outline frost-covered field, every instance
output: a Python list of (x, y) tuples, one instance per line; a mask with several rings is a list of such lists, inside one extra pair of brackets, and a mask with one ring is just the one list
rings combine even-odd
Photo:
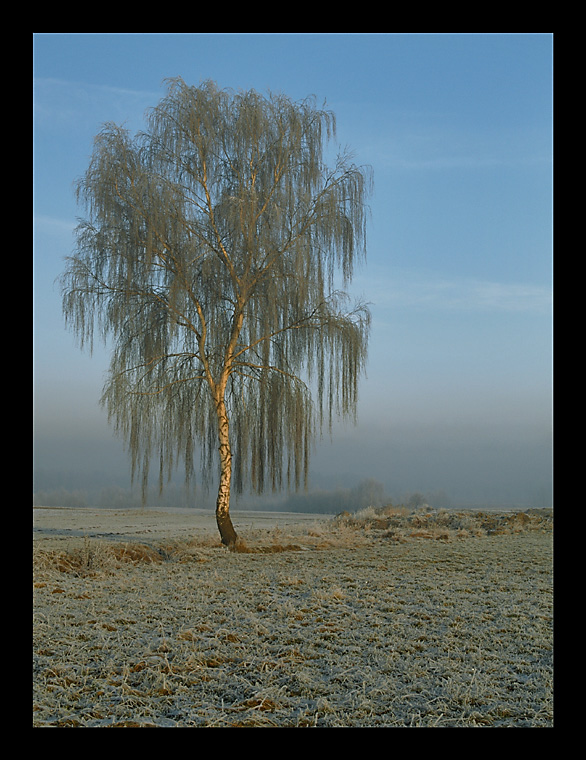
[(342, 518), (234, 512), (234, 522), (250, 551), (233, 554), (220, 547), (212, 515), (204, 512), (43, 509), (34, 512), (34, 622), (33, 727), (549, 727), (553, 725), (552, 662), (552, 520), (542, 515), (368, 511)]

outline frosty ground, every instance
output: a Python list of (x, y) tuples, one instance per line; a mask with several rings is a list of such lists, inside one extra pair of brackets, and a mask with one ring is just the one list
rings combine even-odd
[(212, 514), (193, 510), (35, 509), (33, 527), (34, 592), (33, 727), (551, 727), (553, 723), (553, 680), (552, 519), (549, 513), (478, 513), (424, 510), (368, 510), (335, 518), (317, 515), (235, 512), (234, 523), (244, 540), (242, 553), (229, 552), (220, 546)]

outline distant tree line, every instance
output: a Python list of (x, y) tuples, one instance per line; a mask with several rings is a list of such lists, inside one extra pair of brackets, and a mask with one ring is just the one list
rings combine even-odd
[[(324, 514), (336, 514), (341, 511), (353, 512), (369, 506), (382, 506), (392, 501), (387, 495), (383, 484), (373, 479), (365, 479), (353, 488), (337, 488), (333, 490), (319, 489), (303, 493), (292, 493), (282, 499), (244, 499), (235, 506), (242, 509), (305, 512)], [(106, 487), (86, 488), (47, 487), (36, 490), (33, 495), (33, 506), (136, 508), (140, 508), (142, 504), (142, 494), (140, 488), (126, 488), (116, 485)], [(183, 484), (171, 484), (160, 494), (157, 487), (149, 489), (147, 503), (148, 507), (213, 508), (213, 497), (203, 489), (196, 491), (186, 490)]]
[[(354, 488), (337, 488), (333, 490), (317, 489), (305, 493), (301, 492), (293, 493), (279, 503), (279, 510), (295, 512), (305, 512), (321, 514), (336, 514), (342, 511), (352, 512), (370, 506), (382, 506), (391, 500), (386, 496), (384, 485), (373, 479), (364, 479)], [(275, 508), (274, 502), (266, 507), (270, 509)]]
[[(364, 479), (351, 488), (313, 489), (303, 493), (291, 493), (283, 497), (243, 497), (233, 505), (237, 510), (284, 511), (334, 515), (344, 511), (355, 512), (370, 506), (377, 507), (390, 505), (403, 506), (413, 510), (428, 506), (436, 509), (489, 506), (503, 507), (552, 507), (551, 494), (544, 488), (527, 499), (527, 503), (513, 503), (505, 505), (500, 503), (454, 503), (443, 489), (425, 492), (416, 491), (390, 495), (386, 491), (384, 485), (375, 479)], [(33, 496), (33, 506), (60, 507), (100, 507), (124, 509), (137, 509), (143, 506), (141, 490), (116, 485), (102, 486), (95, 484), (86, 487), (71, 483), (60, 485), (50, 479), (40, 478)], [(146, 505), (152, 507), (214, 509), (214, 495), (202, 488), (186, 489), (183, 482), (169, 484), (161, 495), (156, 486), (149, 490)]]

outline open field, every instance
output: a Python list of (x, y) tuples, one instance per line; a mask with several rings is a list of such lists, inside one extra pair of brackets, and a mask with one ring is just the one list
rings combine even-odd
[(234, 512), (234, 525), (244, 540), (242, 553), (232, 553), (220, 547), (213, 514), (191, 510), (139, 511), (86, 509), (35, 509), (33, 529), (34, 591), (33, 727), (553, 727), (553, 679), (552, 518), (546, 512), (529, 514), (372, 510), (336, 518), (317, 515)]

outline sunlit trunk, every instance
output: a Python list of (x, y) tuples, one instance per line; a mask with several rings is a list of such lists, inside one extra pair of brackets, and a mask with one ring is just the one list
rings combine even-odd
[(232, 470), (232, 457), (229, 434), (229, 423), (225, 404), (222, 399), (217, 406), (219, 439), (220, 469), (220, 479), (216, 507), (216, 519), (221, 538), (221, 543), (234, 550), (237, 540), (237, 535), (235, 531), (229, 514)]

